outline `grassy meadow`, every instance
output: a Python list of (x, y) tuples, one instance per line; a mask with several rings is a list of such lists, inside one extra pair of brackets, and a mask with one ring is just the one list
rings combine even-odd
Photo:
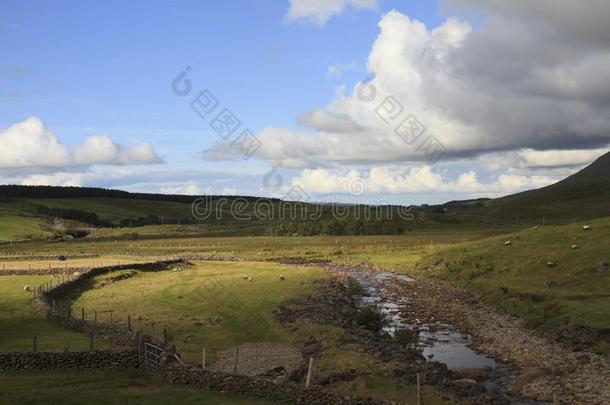
[[(89, 289), (76, 298), (72, 304), (73, 308), (85, 308), (85, 312), (113, 310), (113, 322), (126, 322), (130, 313), (133, 327), (161, 337), (163, 328), (167, 329), (178, 349), (186, 359), (196, 363), (200, 360), (202, 348), (206, 349), (211, 356), (219, 350), (225, 349), (232, 345), (247, 342), (285, 342), (289, 340), (285, 332), (275, 324), (272, 312), (283, 300), (312, 292), (314, 287), (312, 282), (327, 276), (322, 271), (308, 268), (288, 267), (266, 263), (217, 262), (195, 262), (194, 266), (179, 272), (160, 271), (156, 272), (138, 272), (137, 276), (99, 288)], [(253, 283), (243, 279), (244, 274), (253, 277)], [(107, 275), (98, 277), (97, 283), (103, 282)], [(278, 279), (281, 274), (286, 275), (286, 281)]]
[[(38, 351), (62, 351), (67, 349), (73, 351), (88, 350), (90, 343), (89, 336), (65, 330), (53, 325), (40, 316), (31, 306), (31, 300), (34, 293), (24, 291), (24, 286), (28, 285), (34, 287), (50, 281), (50, 276), (0, 276), (0, 351), (32, 351), (33, 342), (33, 335), (37, 336)], [(94, 347), (102, 349), (111, 347), (108, 343), (100, 339), (96, 339)]]
[[(602, 331), (610, 330), (610, 268), (610, 218), (588, 222), (591, 231), (584, 231), (581, 224), (537, 227), (510, 234), (457, 245), (435, 253), (425, 258), (418, 267), (421, 275), (439, 277), (456, 282), (468, 288), (481, 293), (486, 300), (503, 310), (522, 318), (532, 327), (564, 325), (581, 325)], [(443, 259), (446, 265), (435, 266), (437, 270), (428, 274), (423, 270)], [(507, 240), (511, 241), (511, 245), (504, 245)], [(548, 266), (551, 261), (555, 266)]]
[[(109, 321), (107, 311), (113, 310), (113, 322), (125, 322), (130, 313), (133, 326), (160, 337), (164, 328), (187, 362), (199, 363), (202, 348), (206, 348), (209, 362), (214, 361), (215, 353), (237, 344), (249, 342), (277, 342), (300, 346), (313, 335), (323, 343), (322, 354), (316, 363), (315, 376), (322, 378), (350, 368), (369, 370), (371, 374), (336, 386), (339, 391), (406, 401), (414, 400), (415, 389), (385, 377), (395, 365), (380, 362), (358, 350), (339, 328), (301, 321), (285, 326), (274, 321), (272, 312), (283, 300), (312, 292), (316, 281), (328, 276), (319, 269), (277, 265), (266, 260), (282, 258), (328, 259), (339, 263), (364, 261), (417, 277), (440, 277), (481, 293), (486, 301), (502, 310), (523, 318), (532, 328), (576, 324), (602, 330), (610, 329), (610, 317), (606, 309), (610, 306), (609, 271), (599, 270), (601, 262), (610, 262), (610, 218), (589, 222), (591, 231), (583, 231), (581, 223), (556, 226), (520, 227), (475, 227), (419, 230), (402, 235), (382, 236), (281, 236), (231, 237), (173, 236), (180, 229), (175, 225), (149, 226), (150, 235), (126, 239), (120, 230), (116, 238), (111, 237), (110, 230), (99, 230), (97, 238), (60, 242), (35, 241), (0, 245), (0, 264), (46, 266), (56, 262), (41, 258), (48, 255), (97, 255), (91, 258), (67, 258), (68, 267), (89, 261), (107, 263), (145, 260), (194, 254), (246, 257), (247, 262), (220, 262), (200, 261), (180, 272), (159, 271), (153, 272), (126, 271), (132, 277), (111, 283), (117, 272), (95, 278), (86, 289), (70, 297), (74, 310), (84, 307), (88, 317), (97, 309), (100, 321)], [(0, 347), (4, 350), (29, 349), (33, 332), (54, 338), (39, 338), (39, 349), (62, 350), (67, 341), (71, 347), (88, 346), (88, 337), (56, 329), (34, 314), (29, 304), (30, 296), (23, 292), (23, 284), (42, 284), (48, 277), (7, 276), (0, 278), (3, 291)], [(109, 381), (108, 390), (121, 397), (132, 395), (136, 404), (147, 389), (146, 382), (136, 382), (125, 390)], [(438, 391), (430, 387), (426, 393), (427, 403), (445, 403)], [(188, 404), (192, 390), (180, 394)], [(244, 281), (243, 275), (253, 276), (254, 282)], [(168, 394), (159, 386), (159, 399)], [(40, 373), (26, 380), (33, 381), (45, 373)], [(198, 226), (188, 225), (195, 235)], [(429, 268), (442, 260), (447, 264)], [(281, 273), (287, 277), (285, 281), (278, 280)], [(215, 399), (209, 403), (224, 403)], [(171, 227), (170, 235), (163, 234)]]
[(366, 260), (398, 271), (409, 272), (413, 270), (415, 264), (425, 256), (459, 243), (470, 241), (510, 231), (505, 228), (454, 228), (442, 230), (431, 230), (398, 235), (342, 236), (314, 236), (308, 237), (294, 236), (212, 237), (172, 237), (162, 236), (129, 240), (119, 239), (91, 239), (66, 242), (34, 242), (11, 245), (0, 245), (0, 258), (20, 255), (25, 258), (29, 255), (49, 255), (62, 254), (66, 255), (93, 254), (107, 256), (162, 257), (186, 254), (213, 254), (225, 256), (237, 256), (255, 260), (262, 260), (286, 257), (295, 257), (315, 259), (328, 259), (338, 262), (356, 262)]
[(269, 405), (273, 402), (230, 395), (182, 386), (175, 386), (159, 383), (158, 379), (149, 376), (137, 371), (115, 370), (105, 370), (67, 371), (34, 371), (4, 372), (0, 373), (0, 402), (16, 404), (55, 404), (76, 405), (85, 403), (96, 404), (143, 404), (148, 405), (173, 403), (188, 404), (207, 404), (230, 405), (236, 404), (253, 405)]
[[(167, 329), (170, 337), (185, 361), (200, 364), (202, 348), (206, 348), (207, 361), (213, 362), (217, 352), (241, 343), (262, 342), (285, 343), (300, 347), (313, 336), (323, 344), (323, 350), (316, 362), (314, 377), (321, 378), (352, 368), (366, 370), (372, 373), (340, 387), (348, 393), (355, 390), (362, 395), (375, 395), (385, 398), (415, 399), (416, 393), (413, 386), (384, 378), (397, 364), (381, 362), (360, 351), (356, 345), (344, 343), (349, 339), (341, 328), (301, 320), (285, 326), (275, 321), (272, 313), (282, 301), (314, 292), (315, 282), (329, 276), (320, 269), (280, 265), (262, 262), (200, 262), (182, 272), (138, 272), (137, 276), (98, 288), (110, 275), (97, 277), (86, 291), (74, 296), (73, 307), (83, 308), (90, 314), (93, 308), (114, 311), (113, 322), (126, 322), (127, 314), (131, 315), (133, 327), (161, 336), (163, 328)], [(426, 394), (430, 404), (447, 403), (435, 388), (427, 388)], [(244, 275), (252, 277), (254, 282), (244, 281)], [(286, 279), (280, 280), (279, 275), (284, 275)]]

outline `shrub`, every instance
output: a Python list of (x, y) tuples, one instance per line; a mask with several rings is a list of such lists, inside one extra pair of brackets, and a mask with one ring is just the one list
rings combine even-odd
[(360, 296), (364, 295), (364, 290), (360, 283), (354, 278), (350, 277), (346, 279), (347, 289), (350, 295), (355, 296)]
[(358, 324), (372, 331), (380, 331), (384, 327), (389, 325), (389, 320), (386, 314), (378, 307), (374, 305), (364, 306), (356, 316), (356, 320)]
[(422, 349), (418, 346), (419, 336), (418, 332), (408, 329), (401, 329), (396, 331), (394, 335), (394, 342), (403, 350), (410, 352), (421, 352)]

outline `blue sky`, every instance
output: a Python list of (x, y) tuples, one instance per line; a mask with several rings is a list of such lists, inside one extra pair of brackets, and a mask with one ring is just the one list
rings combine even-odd
[[(37, 159), (23, 156), (27, 148), (14, 152), (17, 156), (4, 156), (2, 181), (29, 184), (73, 184), (155, 192), (217, 192), (281, 196), (286, 190), (261, 189), (261, 177), (273, 166), (283, 166), (284, 186), (300, 185), (313, 197), (350, 191), (340, 184), (355, 176), (371, 183), (371, 193), (399, 201), (405, 193), (418, 202), (470, 197), (484, 194), (485, 182), (496, 182), (491, 194), (511, 192), (534, 185), (547, 183), (584, 164), (605, 147), (604, 142), (593, 141), (606, 133), (586, 134), (590, 138), (569, 148), (590, 152), (575, 162), (557, 162), (538, 174), (526, 164), (509, 173), (496, 168), (519, 159), (540, 160), (538, 155), (522, 157), (543, 149), (567, 149), (566, 145), (528, 143), (520, 139), (511, 144), (488, 142), (483, 135), (477, 144), (457, 145), (455, 154), (431, 166), (417, 157), (405, 156), (384, 161), (384, 152), (368, 161), (345, 149), (345, 157), (334, 151), (331, 158), (301, 159), (293, 165), (302, 142), (313, 136), (333, 137), (332, 131), (313, 124), (304, 129), (297, 118), (315, 109), (330, 111), (330, 119), (346, 117), (369, 129), (367, 119), (348, 105), (337, 106), (338, 92), (350, 98), (356, 83), (376, 77), (380, 88), (391, 83), (384, 67), (392, 64), (392, 34), (399, 49), (402, 29), (421, 21), (428, 32), (444, 24), (447, 17), (468, 15), (464, 9), (430, 1), (361, 0), (360, 7), (349, 0), (336, 0), (343, 8), (321, 22), (320, 11), (296, 1), (276, 1), (186, 2), (78, 2), (4, 1), (0, 21), (0, 128), (1, 136), (40, 140), (21, 127), (8, 131), (11, 126), (34, 116), (72, 154), (69, 162), (59, 159), (39, 165), (10, 163)], [(217, 134), (189, 106), (190, 98), (180, 98), (171, 93), (171, 82), (187, 65), (193, 69), (189, 75), (195, 91), (209, 89), (224, 108), (229, 108), (250, 131), (265, 140), (262, 150), (250, 158), (202, 159), (200, 151), (223, 151)], [(92, 135), (106, 135), (104, 146), (117, 145), (125, 154), (102, 159), (75, 157), (74, 149)], [(461, 190), (460, 175), (475, 173), (477, 186)], [(362, 144), (362, 131), (352, 135), (341, 130), (339, 136), (345, 141)], [(372, 69), (368, 62), (376, 45), (385, 59)], [(440, 111), (450, 108), (444, 100), (428, 100), (422, 110), (429, 111), (431, 103)], [(504, 190), (497, 181), (501, 175), (520, 176)], [(375, 170), (385, 171), (385, 184), (377, 184), (370, 174)], [(129, 151), (144, 142), (153, 149), (141, 155)], [(410, 176), (434, 176), (413, 186)], [(300, 8), (312, 14), (290, 19), (290, 11), (298, 13)], [(275, 135), (281, 130), (289, 141), (276, 143)], [(315, 177), (334, 179), (330, 184), (315, 184)], [(472, 19), (469, 28), (485, 25)], [(87, 157), (96, 153), (81, 148)], [(472, 117), (459, 117), (461, 124)], [(506, 16), (507, 10), (500, 10), (497, 15)], [(405, 96), (404, 103), (414, 103)], [(429, 40), (423, 47), (434, 45)]]

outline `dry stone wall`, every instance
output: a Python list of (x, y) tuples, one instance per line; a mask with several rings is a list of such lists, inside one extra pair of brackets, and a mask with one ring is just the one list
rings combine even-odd
[(318, 387), (305, 388), (304, 386), (289, 382), (276, 383), (272, 378), (261, 376), (250, 377), (241, 375), (232, 375), (203, 369), (199, 367), (188, 366), (173, 362), (165, 364), (162, 373), (163, 380), (169, 383), (190, 386), (239, 395), (250, 396), (281, 402), (303, 404), (336, 405), (379, 405), (394, 404), (390, 402), (376, 399), (345, 395), (324, 390)]
[(112, 351), (102, 351), (74, 352), (22, 352), (0, 353), (0, 370), (7, 371), (12, 371), (26, 369), (97, 369), (101, 368), (110, 369), (120, 369), (137, 368), (139, 363), (138, 358), (138, 353), (134, 350)]

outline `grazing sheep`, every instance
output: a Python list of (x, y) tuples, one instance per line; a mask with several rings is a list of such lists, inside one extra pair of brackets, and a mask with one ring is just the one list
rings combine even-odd
[(547, 263), (547, 267), (555, 267), (556, 265), (556, 263), (551, 261), (548, 261)]
[(284, 280), (287, 278), (283, 275), (281, 275), (280, 274), (279, 279), (283, 281)]
[(587, 231), (591, 229), (592, 228), (588, 225), (585, 225), (581, 228), (583, 228), (583, 230)]
[(571, 244), (571, 249), (574, 250), (578, 248), (578, 246), (574, 244), (572, 246)]
[(80, 276), (80, 272), (76, 271), (73, 273), (73, 276), (77, 277)]
[(512, 244), (512, 241), (510, 240), (506, 240), (504, 243), (505, 246), (508, 246)]
[(246, 279), (250, 282), (253, 282), (253, 278), (252, 277), (248, 277), (248, 279)]
[(24, 287), (24, 291), (29, 292), (33, 291), (32, 290), (30, 286), (29, 285), (25, 285)]
[(243, 279), (246, 280), (248, 280), (249, 276), (247, 275), (243, 275)]

